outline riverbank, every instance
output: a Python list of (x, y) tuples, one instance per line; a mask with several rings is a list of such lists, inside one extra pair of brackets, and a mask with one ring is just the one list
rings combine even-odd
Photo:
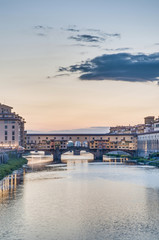
[(140, 165), (145, 165), (154, 166), (159, 168), (159, 157), (157, 156), (155, 155), (157, 154), (152, 154), (149, 158), (139, 157), (132, 157), (127, 155), (113, 154), (108, 154), (105, 156), (111, 156), (121, 158), (125, 158), (123, 157), (130, 159), (126, 162), (130, 163), (134, 162), (132, 163)]
[(11, 157), (6, 164), (1, 164), (0, 167), (0, 180), (1, 180), (5, 177), (10, 174), (15, 170), (17, 170), (23, 166), (23, 165), (27, 163), (27, 160), (26, 159), (22, 157), (18, 158), (14, 157)]
[(138, 158), (136, 159), (137, 163), (137, 164), (141, 165), (141, 164), (145, 165), (154, 166), (159, 168), (159, 159), (149, 158)]

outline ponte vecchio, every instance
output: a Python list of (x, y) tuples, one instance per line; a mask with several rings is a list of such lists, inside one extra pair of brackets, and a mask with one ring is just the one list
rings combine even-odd
[(57, 163), (61, 163), (61, 155), (66, 152), (73, 151), (75, 155), (79, 155), (80, 151), (84, 150), (93, 154), (94, 156), (94, 160), (98, 161), (102, 161), (103, 155), (111, 151), (123, 151), (132, 155), (136, 154), (137, 148), (137, 134), (109, 134), (111, 133), (103, 134), (78, 134), (80, 133), (74, 134), (67, 133), (43, 134), (32, 133), (26, 135), (26, 151), (42, 151), (49, 152), (53, 154), (53, 161)]

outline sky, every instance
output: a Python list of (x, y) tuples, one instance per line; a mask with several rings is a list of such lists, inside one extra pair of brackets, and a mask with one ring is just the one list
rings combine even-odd
[(78, 1), (74, 0), (0, 0), (0, 85), (1, 91), (0, 102), (12, 106), (16, 112), (26, 119), (26, 129), (36, 131), (47, 131), (60, 130), (97, 128), (120, 125), (131, 125), (142, 123), (145, 116), (153, 115), (157, 117), (159, 113), (159, 35), (158, 27), (159, 19), (159, 0), (82, 0)]

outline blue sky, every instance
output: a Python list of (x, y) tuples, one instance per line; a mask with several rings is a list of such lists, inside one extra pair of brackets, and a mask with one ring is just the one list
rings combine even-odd
[[(120, 124), (135, 124), (142, 121), (146, 115), (158, 115), (159, 90), (158, 86), (159, 68), (159, 33), (158, 28), (159, 16), (158, 12), (159, 6), (159, 0), (142, 0), (136, 1), (124, 0), (72, 1), (36, 0), (32, 1), (16, 0), (0, 0), (0, 31), (1, 35), (0, 48), (0, 77), (2, 94), (0, 101), (13, 106), (15, 110), (25, 117), (27, 121), (27, 128), (34, 130), (54, 130), (78, 128), (86, 128), (94, 126), (108, 126)], [(127, 73), (123, 73), (127, 68)], [(85, 73), (87, 77), (82, 77)]]

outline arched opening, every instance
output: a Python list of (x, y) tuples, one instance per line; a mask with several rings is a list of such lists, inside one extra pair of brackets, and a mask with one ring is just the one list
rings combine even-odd
[(69, 140), (67, 143), (67, 147), (70, 148), (68, 147), (73, 147), (74, 145), (73, 141)]
[(76, 147), (81, 147), (82, 145), (80, 141), (76, 141), (74, 145)]
[(80, 155), (74, 155), (74, 154), (73, 150), (71, 153), (70, 151), (66, 152), (65, 153), (61, 155), (61, 160), (62, 162), (73, 161), (80, 161), (84, 160), (86, 161), (87, 159), (88, 163), (90, 160), (90, 162), (94, 160), (94, 155), (91, 153), (87, 152), (83, 150), (81, 152), (80, 150)]
[(84, 141), (82, 144), (83, 147), (88, 148), (89, 144), (88, 141)]
[(89, 145), (87, 141), (82, 142), (78, 141), (72, 142), (74, 141), (69, 140), (67, 143), (67, 148), (65, 152), (65, 153), (62, 154), (61, 157), (62, 162), (72, 161), (81, 160), (93, 161), (94, 157), (95, 156), (91, 153), (89, 153), (88, 149), (88, 145)]

